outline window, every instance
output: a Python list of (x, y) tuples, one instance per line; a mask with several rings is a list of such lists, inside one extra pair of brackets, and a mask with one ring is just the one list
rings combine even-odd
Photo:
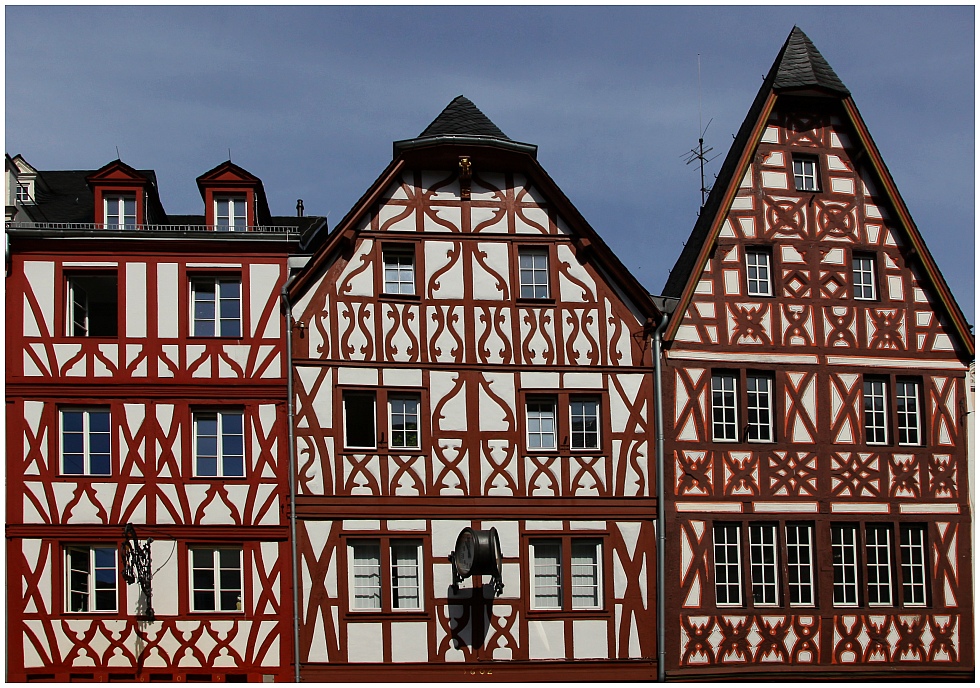
[(193, 336), (218, 337), (241, 337), (242, 332), (241, 313), (241, 281), (239, 277), (196, 277), (191, 280), (193, 311)]
[(61, 414), (61, 441), (62, 455), (61, 467), (63, 475), (111, 475), (111, 444), (110, 413), (109, 409), (62, 409)]
[(777, 559), (776, 526), (772, 524), (751, 524), (749, 528), (749, 542), (752, 592), (754, 604), (758, 606), (774, 606), (778, 604)]
[(739, 526), (734, 524), (716, 524), (713, 529), (715, 590), (716, 594), (716, 605), (721, 606), (736, 606), (741, 605), (741, 560), (739, 530)]
[(245, 196), (218, 196), (214, 198), (215, 208), (215, 222), (217, 231), (245, 231), (247, 223), (247, 205)]
[(886, 444), (888, 440), (887, 435), (886, 386), (886, 381), (882, 379), (864, 379), (864, 414), (865, 436), (866, 444)]
[(835, 606), (858, 606), (858, 571), (857, 548), (857, 530), (855, 526), (846, 525), (838, 526), (831, 526), (831, 537), (834, 580), (834, 592), (833, 597)]
[(798, 191), (818, 191), (818, 170), (816, 158), (799, 156), (793, 156), (793, 164), (795, 188)]
[(345, 438), (345, 447), (354, 448), (372, 449), (376, 448), (377, 437), (375, 429), (376, 411), (374, 392), (345, 391), (343, 395)]
[(571, 538), (534, 540), (530, 543), (532, 567), (532, 608), (538, 610), (588, 610), (601, 609), (603, 604), (602, 585), (601, 542), (593, 539)]
[(383, 248), (384, 279), (383, 294), (415, 295), (416, 291), (415, 278), (415, 263), (413, 249), (407, 247)]
[(136, 200), (135, 195), (130, 194), (104, 195), (104, 210), (105, 228), (113, 230), (122, 229), (136, 229)]
[(867, 582), (868, 596), (868, 604), (874, 606), (888, 606), (892, 604), (891, 555), (891, 532), (886, 526), (868, 526), (866, 533)]
[(555, 402), (551, 400), (529, 400), (526, 405), (527, 425), (527, 449), (556, 449)]
[(587, 450), (599, 448), (599, 400), (584, 398), (580, 399), (572, 398), (570, 402), (571, 450)]
[(875, 259), (871, 256), (854, 255), (852, 258), (852, 275), (854, 299), (859, 300), (877, 300), (877, 295), (875, 269)]
[(116, 546), (70, 546), (65, 548), (65, 562), (67, 602), (66, 612), (117, 612), (117, 581)]
[(114, 273), (96, 273), (90, 274), (72, 273), (67, 276), (68, 293), (67, 304), (67, 335), (73, 337), (116, 337), (118, 333), (118, 276)]
[(521, 248), (519, 252), (519, 272), (520, 298), (545, 299), (550, 298), (549, 281), (548, 249), (544, 248)]
[(903, 602), (905, 606), (923, 606), (927, 604), (926, 591), (926, 552), (925, 529), (922, 525), (910, 525), (901, 527), (900, 534), (901, 538), (902, 580)]
[(916, 446), (921, 444), (920, 397), (920, 386), (918, 382), (913, 380), (898, 380), (896, 384), (896, 402), (898, 441), (899, 445), (907, 445)]
[(773, 442), (773, 379), (767, 375), (748, 373), (746, 377), (747, 403), (747, 440), (751, 442)]
[(30, 184), (25, 184), (17, 183), (16, 188), (16, 202), (23, 204), (33, 204), (34, 202), (31, 196)]
[(747, 295), (752, 296), (773, 296), (771, 264), (771, 256), (768, 250), (756, 248), (748, 248), (746, 254)]
[(420, 449), (419, 419), (419, 408), (420, 404), (418, 396), (389, 396), (390, 441), (389, 446), (393, 448), (399, 448)]
[(807, 606), (814, 604), (813, 569), (812, 527), (808, 525), (791, 524), (786, 526), (786, 541), (788, 585), (790, 606)]
[(736, 388), (736, 376), (731, 373), (712, 374), (712, 428), (714, 441), (738, 441), (737, 417), (736, 412), (737, 405)]
[[(417, 540), (380, 538), (369, 540), (349, 540), (348, 546), (351, 610), (393, 611), (422, 609), (421, 593), (422, 589), (421, 572), (421, 541)], [(382, 571), (387, 571), (387, 575), (382, 575)]]
[(244, 415), (242, 411), (196, 411), (193, 415), (194, 447), (194, 475), (198, 477), (245, 477), (244, 443)]
[(242, 548), (190, 548), (192, 588), (192, 611), (215, 611), (238, 612), (243, 610)]

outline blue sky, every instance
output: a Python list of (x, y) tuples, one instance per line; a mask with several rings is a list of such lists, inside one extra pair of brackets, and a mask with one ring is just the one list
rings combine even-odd
[(391, 141), (414, 137), (457, 95), (466, 95), (512, 139), (538, 144), (538, 160), (649, 291), (658, 294), (696, 219), (700, 200), (698, 171), (684, 163), (684, 153), (698, 142), (697, 54), (701, 55), (702, 110), (707, 144), (721, 155), (707, 170), (715, 174), (764, 76), (795, 23), (810, 37), (851, 92), (917, 224), (970, 322), (974, 322), (975, 224), (975, 23), (973, 7), (561, 7), (207, 7), (5, 7), (6, 18), (6, 149), (42, 169), (96, 169), (119, 155), (136, 168), (157, 170), (164, 207), (171, 213), (203, 213), (196, 177), (229, 157), (263, 180), (273, 214), (293, 215), (297, 198), (304, 199), (307, 214), (329, 215), (331, 226), (342, 217), (391, 159)]

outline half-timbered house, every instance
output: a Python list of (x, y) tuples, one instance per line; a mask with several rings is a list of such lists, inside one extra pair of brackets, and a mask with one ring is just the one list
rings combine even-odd
[[(648, 331), (661, 317), (654, 304), (536, 161), (536, 147), (509, 139), (466, 98), (458, 97), (416, 138), (395, 143), (393, 160), (334, 230), (288, 289), (294, 322), (291, 337), (295, 415), (302, 676), (309, 680), (464, 679), (655, 678), (652, 381)], [(486, 577), (474, 576), (455, 587), (450, 555), (462, 529), (497, 530), (502, 552), (502, 592), (498, 595)]]
[[(37, 171), (20, 156), (7, 159), (6, 399), (6, 624), (7, 680), (288, 680), (293, 677), (287, 497), (286, 364), (279, 295), (287, 274), (287, 255), (296, 249), (302, 233), (322, 226), (322, 218), (272, 217), (260, 180), (229, 161), (197, 178), (206, 212), (192, 216), (167, 215), (161, 203), (154, 172), (136, 170), (117, 159), (96, 171)], [(122, 580), (124, 526), (134, 526), (132, 544), (149, 549), (153, 577), (150, 597)]]
[(702, 213), (665, 286), (665, 295), (677, 301), (665, 334), (664, 410), (667, 417), (667, 477), (666, 670), (668, 678), (887, 677), (967, 678), (973, 676), (972, 539), (965, 426), (966, 373), (973, 356), (973, 336), (906, 207), (847, 88), (801, 30), (794, 28), (769, 72), (735, 140)]

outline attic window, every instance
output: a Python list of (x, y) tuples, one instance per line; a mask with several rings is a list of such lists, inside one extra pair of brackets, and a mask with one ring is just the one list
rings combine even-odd
[(819, 191), (819, 186), (818, 182), (819, 178), (817, 159), (811, 156), (793, 156), (793, 164), (795, 187), (796, 191)]
[(215, 206), (215, 231), (245, 231), (247, 223), (247, 203), (245, 195), (232, 195), (228, 196), (216, 196), (214, 200)]
[(104, 208), (105, 228), (113, 230), (122, 229), (134, 229), (137, 222), (136, 211), (136, 198), (134, 194), (115, 194), (104, 196)]
[(23, 204), (33, 204), (34, 202), (32, 197), (30, 184), (18, 183), (16, 189), (16, 202)]

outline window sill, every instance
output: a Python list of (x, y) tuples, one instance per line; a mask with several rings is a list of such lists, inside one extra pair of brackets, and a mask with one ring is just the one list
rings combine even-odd
[(202, 476), (194, 475), (189, 478), (195, 481), (207, 482), (214, 481), (245, 481), (248, 476)]
[(419, 294), (405, 294), (385, 293), (381, 293), (378, 298), (383, 301), (415, 303), (420, 302), (421, 298)]
[(516, 301), (517, 306), (534, 307), (542, 307), (555, 306), (556, 302), (555, 298), (536, 298), (518, 297)]
[(609, 619), (613, 616), (609, 610), (601, 609), (528, 609), (525, 614), (529, 620), (559, 619), (576, 618)]
[(343, 615), (344, 620), (350, 622), (365, 620), (389, 620), (395, 617), (408, 620), (431, 620), (432, 616), (427, 610), (396, 610), (386, 611), (373, 609), (371, 610), (354, 610), (348, 609)]

